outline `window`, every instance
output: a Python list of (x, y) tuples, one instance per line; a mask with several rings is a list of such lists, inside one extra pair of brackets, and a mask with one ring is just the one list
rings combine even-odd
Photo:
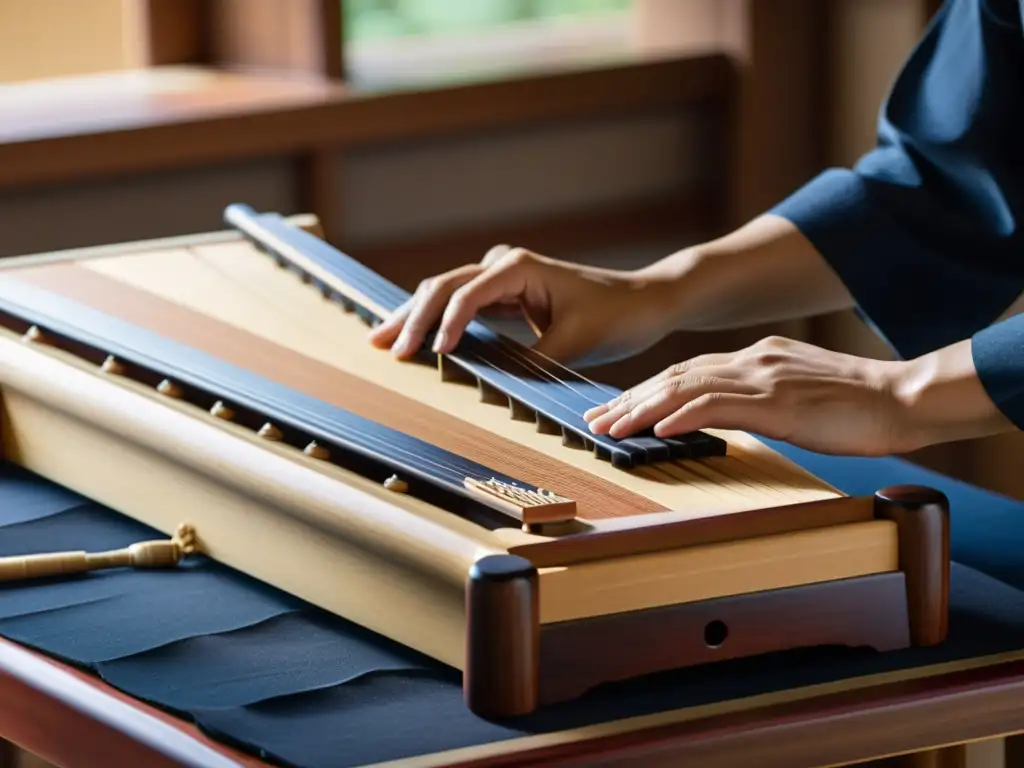
[(619, 16), (630, 8), (630, 0), (472, 0), (359, 0), (343, 0), (350, 42), (358, 44), (366, 41), (411, 36), (445, 36), (493, 31), (515, 25), (549, 24), (570, 21), (587, 21), (606, 16)]
[(350, 81), (362, 89), (389, 88), (491, 78), (548, 69), (561, 65), (601, 60), (627, 49), (631, 38), (631, 10), (634, 0), (342, 0), (344, 16), (346, 68)]

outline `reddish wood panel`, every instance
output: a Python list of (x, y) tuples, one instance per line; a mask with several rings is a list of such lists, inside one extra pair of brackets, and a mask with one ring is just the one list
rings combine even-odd
[(554, 540), (514, 547), (509, 552), (528, 558), (539, 568), (577, 563), (628, 555), (637, 555), (672, 548), (703, 545), (867, 521), (874, 518), (874, 505), (872, 497), (840, 497), (833, 499), (752, 510), (740, 514), (719, 516), (652, 525), (633, 530), (567, 535)]
[(545, 625), (541, 629), (541, 699), (544, 704), (576, 698), (600, 683), (634, 678), (655, 672), (797, 648), (831, 645), (873, 648), (880, 652), (909, 646), (910, 640), (904, 574), (890, 573), (634, 612)]
[(685, 765), (737, 768), (791, 768), (797, 765), (842, 765), (905, 753), (915, 753), (1011, 733), (1024, 732), (1024, 660), (977, 669), (893, 683), (697, 719), (641, 728), (628, 732), (595, 737), (584, 742), (569, 741), (530, 748), (504, 755), (468, 756), (448, 764), (453, 768), (531, 768), (536, 766), (599, 765), (611, 768), (644, 768)]

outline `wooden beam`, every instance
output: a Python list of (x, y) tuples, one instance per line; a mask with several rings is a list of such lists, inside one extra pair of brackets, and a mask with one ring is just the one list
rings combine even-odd
[(341, 0), (214, 0), (211, 7), (210, 32), (212, 43), (212, 63), (223, 67), (262, 70), (340, 79), (342, 73)]
[(133, 0), (130, 7), (133, 28), (130, 32), (139, 39), (140, 65), (146, 67), (209, 62), (210, 58), (209, 21), (208, 16), (209, 6), (206, 0)]
[(732, 102), (732, 148), (726, 159), (729, 177), (731, 226), (738, 226), (782, 199), (825, 166), (824, 94), (825, 26), (829, 4), (816, 0), (685, 0), (636, 0), (638, 43), (644, 51), (676, 56), (711, 50), (724, 52), (734, 64), (730, 94)]
[(343, 71), (342, 30), (342, 0), (132, 0), (139, 20), (144, 62), (150, 66), (187, 63), (212, 65), (229, 69), (246, 69), (340, 80)]
[(628, 61), (569, 72), (434, 90), (365, 95), (328, 82), (300, 82), (197, 68), (162, 68), (139, 73), (13, 87), (6, 96), (9, 118), (0, 125), (0, 189), (67, 182), (271, 156), (297, 156), (315, 149), (333, 148), (534, 124), (539, 121), (578, 120), (702, 106), (721, 110), (729, 93), (732, 67), (726, 57), (714, 54), (673, 59), (637, 57)]
[(774, 205), (812, 177), (825, 166), (825, 134), (822, 108), (825, 82), (823, 78), (824, 42), (822, 34), (828, 4), (815, 0), (778, 0), (768, 4), (754, 0), (728, 0), (733, 8), (727, 19), (727, 37), (740, 65), (734, 108), (734, 149), (731, 154), (732, 222), (739, 225)]

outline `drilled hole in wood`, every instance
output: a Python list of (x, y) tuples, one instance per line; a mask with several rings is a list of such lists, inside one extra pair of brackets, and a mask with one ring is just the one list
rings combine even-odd
[(723, 645), (728, 635), (728, 628), (726, 624), (718, 619), (707, 624), (704, 629), (704, 638), (706, 645), (710, 648), (718, 648)]

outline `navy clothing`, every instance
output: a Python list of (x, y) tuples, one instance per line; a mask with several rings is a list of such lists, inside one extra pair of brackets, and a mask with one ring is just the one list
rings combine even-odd
[(949, 0), (933, 21), (896, 80), (880, 115), (877, 146), (850, 169), (828, 169), (771, 211), (789, 220), (803, 232), (839, 275), (855, 299), (859, 313), (902, 358), (913, 358), (970, 337), (979, 378), (998, 407), (1020, 428), (1024, 428), (1024, 316), (998, 321), (1024, 289), (1024, 0)]

